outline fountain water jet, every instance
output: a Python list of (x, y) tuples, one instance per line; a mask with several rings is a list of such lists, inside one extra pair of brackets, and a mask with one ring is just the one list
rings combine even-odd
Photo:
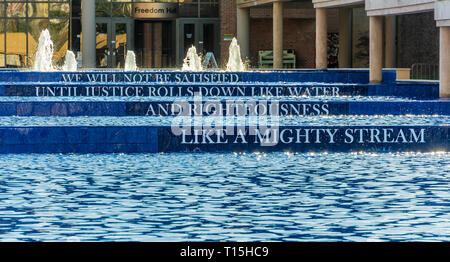
[(127, 52), (124, 69), (126, 71), (137, 71), (136, 58), (135, 53), (132, 51), (127, 51)]
[(233, 38), (229, 48), (229, 59), (226, 67), (226, 71), (246, 71), (245, 66), (241, 58), (240, 46), (239, 46), (236, 38)]
[(75, 55), (72, 51), (68, 50), (66, 53), (65, 60), (64, 64), (62, 68), (63, 71), (77, 71), (77, 62), (75, 56)]
[(51, 40), (50, 34), (48, 30), (49, 29), (46, 29), (42, 31), (40, 35), (39, 40), (37, 51), (35, 55), (35, 59), (34, 63), (33, 70), (38, 71), (42, 71), (46, 72), (55, 70), (52, 63), (53, 53), (53, 43)]
[(201, 57), (197, 54), (197, 50), (196, 50), (195, 46), (193, 46), (189, 48), (185, 59), (184, 58), (184, 63), (182, 67), (182, 71), (203, 71), (202, 61)]

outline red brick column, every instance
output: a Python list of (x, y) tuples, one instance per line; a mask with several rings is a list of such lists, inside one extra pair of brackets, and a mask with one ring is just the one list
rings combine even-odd
[(229, 34), (236, 36), (237, 30), (236, 13), (237, 11), (236, 0), (220, 0), (220, 17), (221, 21), (220, 36), (220, 63), (223, 68), (228, 60), (228, 49), (231, 41), (224, 40), (224, 35)]

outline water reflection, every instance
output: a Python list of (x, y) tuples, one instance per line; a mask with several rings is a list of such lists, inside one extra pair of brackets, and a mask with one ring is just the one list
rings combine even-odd
[(250, 154), (228, 154), (78, 155), (0, 155), (0, 241), (221, 241), (427, 241), (450, 241), (450, 191), (448, 170), (450, 165), (449, 153), (425, 154), (296, 154), (288, 153)]

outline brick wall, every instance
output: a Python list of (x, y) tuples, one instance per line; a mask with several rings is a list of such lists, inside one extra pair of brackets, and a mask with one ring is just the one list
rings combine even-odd
[(237, 27), (236, 22), (237, 18), (236, 17), (236, 0), (220, 0), (220, 17), (221, 21), (220, 40), (220, 64), (224, 67), (228, 60), (228, 48), (231, 42), (232, 41), (224, 41), (224, 34), (231, 34), (235, 36)]
[[(314, 68), (315, 52), (315, 19), (284, 19), (283, 42), (283, 49), (291, 49), (295, 50), (297, 63), (295, 67), (302, 68)], [(272, 50), (272, 19), (252, 19), (250, 24), (251, 28), (250, 49), (252, 65), (257, 67), (258, 57), (258, 50)]]
[(398, 43), (397, 52), (397, 60), (398, 67), (404, 67), (408, 68), (412, 66), (412, 64), (416, 63), (439, 64), (439, 30), (436, 26), (433, 12), (426, 13), (398, 16), (397, 21), (397, 45)]
[[(295, 50), (297, 62), (296, 68), (313, 68), (315, 57), (315, 9), (293, 9), (285, 8), (284, 13), (284, 31), (283, 36), (284, 40), (283, 44), (285, 49), (291, 49)], [(258, 50), (272, 50), (272, 8), (251, 8), (250, 14), (251, 18), (250, 27), (250, 53), (251, 65), (256, 67), (258, 62)], [(236, 0), (220, 0), (220, 7), (221, 29), (220, 35), (221, 39), (220, 45), (221, 49), (220, 60), (223, 67), (228, 61), (228, 49), (230, 41), (224, 41), (224, 34), (229, 34), (236, 35)], [(329, 10), (328, 15), (328, 32), (338, 32), (338, 18), (336, 10)]]

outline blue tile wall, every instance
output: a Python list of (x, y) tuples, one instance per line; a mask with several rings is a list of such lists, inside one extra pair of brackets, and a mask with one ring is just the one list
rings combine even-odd
[[(133, 102), (63, 102), (48, 102), (35, 101), (31, 102), (0, 102), (0, 116), (65, 116), (69, 117), (86, 116), (171, 116), (177, 115), (177, 112), (172, 112), (171, 101)], [(279, 112), (281, 116), (286, 115), (383, 115), (387, 114), (396, 115), (403, 115), (407, 114), (416, 115), (450, 115), (450, 99), (440, 99), (438, 100), (404, 101), (323, 101), (279, 101)], [(226, 115), (226, 101), (216, 101), (221, 103), (223, 110), (223, 114)], [(268, 101), (264, 108), (270, 108), (272, 103)], [(258, 105), (262, 101), (253, 101)], [(209, 115), (205, 111), (202, 115)], [(195, 115), (194, 110), (190, 114)], [(203, 106), (207, 101), (202, 102)], [(191, 109), (193, 108), (191, 100)]]
[(368, 92), (368, 96), (390, 96), (405, 97), (419, 99), (435, 99), (439, 98), (439, 83), (435, 82), (418, 82), (402, 81), (398, 81), (391, 84), (375, 84), (369, 85)]
[[(392, 70), (383, 70), (383, 83), (368, 87), (369, 70), (340, 70), (332, 69), (330, 70), (309, 70), (237, 72), (233, 73), (215, 72), (200, 72), (150, 71), (135, 72), (105, 71), (79, 72), (40, 72), (9, 70), (0, 71), (0, 92), (0, 96), (36, 96), (35, 86), (63, 86), (68, 87), (101, 86), (146, 86), (149, 82), (156, 88), (169, 85), (161, 82), (176, 82), (186, 76), (191, 80), (201, 75), (207, 75), (209, 79), (213, 76), (217, 78), (213, 83), (200, 82), (204, 86), (209, 88), (221, 83), (217, 79), (226, 75), (231, 79), (230, 75), (234, 76), (232, 85), (236, 85), (235, 81), (242, 83), (250, 83), (254, 86), (262, 86), (279, 82), (297, 83), (301, 85), (312, 82), (357, 84), (357, 87), (347, 86), (347, 90), (343, 91), (343, 95), (369, 95), (410, 97), (428, 99), (439, 98), (439, 84), (431, 82), (396, 81), (396, 72)], [(109, 82), (99, 82), (99, 77), (95, 83), (89, 80), (88, 75), (99, 76), (105, 76), (104, 80)], [(136, 75), (138, 82), (129, 82), (125, 76), (129, 77)], [(184, 83), (181, 94), (186, 95), (189, 84)], [(79, 95), (86, 95), (84, 89), (80, 88)], [(144, 88), (143, 95), (148, 96), (148, 89)], [(195, 89), (201, 84), (191, 85)], [(80, 76), (77, 82), (75, 76)], [(124, 78), (128, 82), (123, 82)], [(100, 89), (96, 89), (98, 93)], [(149, 76), (147, 81), (146, 76)]]
[[(151, 97), (164, 97), (171, 96), (176, 97), (193, 96), (197, 93), (202, 93), (203, 96), (284, 96), (295, 95), (320, 96), (333, 94), (351, 96), (367, 96), (369, 87), (367, 84), (341, 84), (337, 85), (327, 84), (301, 83), (300, 82), (287, 85), (278, 83), (224, 84), (209, 83), (195, 84), (161, 84), (157, 83), (148, 85), (140, 83), (136, 84), (122, 83), (80, 83), (76, 84), (72, 83), (52, 83), (48, 84), (32, 83), (17, 83), (5, 84), (5, 96), (43, 96), (47, 97), (70, 96), (70, 97), (77, 96), (102, 97), (106, 96)], [(35, 92), (36, 88), (39, 88), (39, 93)], [(73, 89), (77, 89), (75, 95)]]
[[(450, 151), (449, 136), (450, 126), (413, 126), (409, 127), (387, 126), (380, 127), (372, 126), (327, 127), (307, 126), (300, 127), (280, 127), (280, 133), (285, 129), (295, 130), (300, 129), (305, 130), (330, 129), (336, 132), (332, 143), (324, 130), (320, 135), (321, 142), (317, 144), (316, 136), (311, 135), (311, 143), (279, 143), (273, 146), (262, 146), (255, 142), (255, 136), (249, 135), (245, 136), (247, 143), (234, 143), (236, 136), (224, 136), (221, 140), (229, 139), (226, 143), (221, 144), (213, 143), (202, 143), (192, 144), (182, 143), (183, 138), (172, 134), (170, 127), (25, 127), (0, 127), (0, 153), (130, 153), (181, 152), (208, 152), (231, 151), (237, 152), (246, 151), (289, 151), (293, 152), (326, 151), (387, 151), (391, 152), (400, 151), (417, 151), (426, 152), (439, 150)], [(368, 131), (361, 137), (365, 142), (358, 144), (359, 136), (354, 135), (354, 142), (346, 143), (346, 131), (351, 130), (362, 129), (389, 129), (391, 133), (388, 139), (392, 139), (401, 129), (405, 134), (406, 139), (410, 139), (408, 133), (411, 128), (419, 136), (420, 130), (424, 129), (424, 144), (420, 141), (400, 143), (391, 143), (384, 141), (370, 142), (371, 136)], [(193, 141), (193, 136), (188, 136), (185, 141)], [(215, 141), (218, 137), (210, 136)]]
[[(41, 72), (10, 70), (2, 70), (0, 73), (0, 82), (61, 82), (65, 81), (86, 82), (92, 82), (88, 75), (97, 77), (96, 82), (101, 81), (100, 76), (107, 74), (109, 75), (102, 80), (116, 82), (133, 80), (148, 82), (154, 82), (169, 81), (174, 82), (178, 79), (195, 74), (202, 74), (214, 77), (219, 77), (230, 72), (201, 72), (161, 71), (148, 71), (130, 72), (110, 71), (68, 72)], [(240, 82), (276, 82), (280, 81), (285, 82), (337, 82), (360, 83), (368, 83), (369, 78), (369, 74), (368, 70), (339, 70), (332, 69), (328, 70), (297, 70), (285, 71), (281, 70), (273, 71), (231, 72), (237, 77)], [(395, 77), (395, 71), (385, 70), (383, 76), (387, 82), (391, 82)], [(125, 78), (125, 75), (132, 76), (137, 74), (140, 76), (133, 78)], [(78, 74), (79, 79), (75, 79)]]
[(158, 148), (158, 143), (157, 128), (153, 127), (0, 127), (0, 153), (156, 153)]
[[(194, 141), (194, 136), (189, 136), (185, 137), (185, 144), (182, 137), (173, 135), (168, 128), (166, 130), (160, 129), (159, 144), (160, 142), (159, 152), (211, 152), (226, 151), (239, 152), (256, 151), (260, 152), (265, 151), (313, 152), (318, 152), (329, 151), (333, 152), (364, 151), (389, 152), (406, 151), (417, 151), (421, 152), (440, 151), (450, 151), (449, 136), (450, 126), (435, 127), (433, 126), (404, 126), (400, 127), (396, 126), (391, 126), (379, 127), (375, 126), (323, 127), (303, 126), (301, 127), (280, 127), (280, 136), (283, 129), (328, 129), (337, 130), (334, 139), (334, 143), (315, 143), (315, 140), (308, 143), (291, 143), (287, 144), (279, 143), (273, 146), (262, 146), (258, 143), (255, 143), (255, 136), (245, 135), (246, 143), (234, 143), (236, 136), (225, 136), (220, 140), (224, 141), (228, 139), (227, 143), (221, 144), (202, 143), (202, 136), (198, 136), (199, 143), (193, 144), (188, 143)], [(418, 134), (419, 130), (424, 129), (424, 143), (387, 143), (383, 141), (374, 143), (370, 142), (372, 136), (368, 133), (363, 133), (363, 143), (358, 143), (359, 139), (359, 135), (355, 138), (355, 142), (349, 143), (345, 143), (347, 129), (389, 129), (395, 134), (399, 133), (401, 129), (406, 135), (410, 129), (414, 129)], [(328, 138), (322, 132), (319, 139), (325, 142)], [(217, 136), (211, 135), (212, 140), (216, 141)]]

